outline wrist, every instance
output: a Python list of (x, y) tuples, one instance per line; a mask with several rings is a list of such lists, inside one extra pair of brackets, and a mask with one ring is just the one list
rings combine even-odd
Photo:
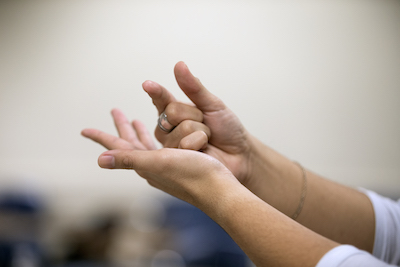
[[(221, 219), (227, 217), (230, 213), (226, 213), (226, 209), (234, 204), (234, 199), (239, 199), (243, 196), (243, 192), (246, 191), (251, 194), (235, 177), (227, 168), (225, 172), (217, 172), (209, 174), (209, 179), (207, 183), (204, 183), (204, 188), (196, 188), (192, 193), (194, 199), (193, 204), (204, 212), (220, 225)], [(241, 196), (240, 198), (237, 196)]]
[(249, 141), (251, 149), (248, 158), (248, 175), (244, 184), (246, 187), (260, 198), (286, 215), (291, 216), (295, 213), (298, 206), (303, 187), (304, 176), (301, 168), (291, 160), (269, 147), (253, 136), (249, 136)]
[[(290, 219), (266, 203), (239, 183), (227, 183), (213, 201), (207, 202), (214, 208), (204, 210), (212, 219), (224, 229), (252, 260), (256, 264), (262, 266), (276, 264), (287, 266), (305, 266), (312, 262), (314, 266), (321, 256), (336, 245), (335, 243), (318, 235)], [(287, 252), (297, 257), (287, 257)], [(277, 253), (277, 251), (283, 251), (283, 253)]]

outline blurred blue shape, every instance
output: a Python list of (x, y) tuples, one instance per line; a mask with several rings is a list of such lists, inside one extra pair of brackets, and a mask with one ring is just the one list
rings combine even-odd
[(40, 216), (43, 209), (43, 204), (41, 198), (33, 194), (17, 192), (5, 192), (0, 195), (0, 266), (4, 267), (25, 266), (38, 267), (43, 265), (43, 252), (40, 245), (39, 238)]
[(32, 214), (40, 212), (42, 210), (43, 206), (42, 200), (34, 194), (26, 193), (21, 193), (7, 192), (0, 196), (0, 212), (9, 211), (19, 213), (28, 213)]
[(248, 262), (248, 258), (245, 254), (226, 232), (222, 228), (203, 212), (199, 209), (187, 203), (174, 198), (166, 207), (166, 214), (165, 227), (174, 230), (173, 240), (174, 248), (184, 259), (188, 267), (194, 266), (211, 267), (246, 267)]

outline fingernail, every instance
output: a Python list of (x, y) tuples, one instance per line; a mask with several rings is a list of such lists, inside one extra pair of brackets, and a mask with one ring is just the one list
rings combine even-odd
[(106, 168), (110, 169), (115, 168), (115, 160), (114, 156), (110, 155), (103, 155), (105, 156), (100, 156), (98, 160), (98, 163), (101, 168)]

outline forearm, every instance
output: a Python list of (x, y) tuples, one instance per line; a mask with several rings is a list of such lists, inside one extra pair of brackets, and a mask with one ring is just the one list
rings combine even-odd
[[(325, 179), (307, 170), (307, 193), (302, 211), (297, 219), (297, 221), (312, 230), (339, 243), (351, 244), (368, 251), (371, 252), (373, 248), (375, 225), (373, 208), (368, 198), (362, 193), (358, 191)], [(264, 145), (258, 140), (252, 137), (253, 143), (251, 175), (246, 186), (259, 197), (288, 216), (292, 216), (296, 210), (299, 204), (303, 186), (303, 176), (301, 168), (290, 160), (268, 147)]]
[(235, 241), (258, 267), (263, 266), (315, 266), (325, 253), (337, 245), (336, 243), (313, 232), (297, 223), (275, 209), (263, 201), (239, 184), (235, 185), (224, 185), (217, 197), (206, 201), (210, 204), (203, 210), (220, 225)]

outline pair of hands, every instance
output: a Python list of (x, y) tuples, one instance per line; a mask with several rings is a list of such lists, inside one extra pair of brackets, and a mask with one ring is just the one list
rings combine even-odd
[(249, 159), (251, 150), (249, 135), (233, 112), (218, 98), (209, 92), (191, 72), (182, 61), (175, 65), (174, 73), (179, 86), (193, 103), (193, 105), (185, 104), (177, 101), (169, 91), (155, 82), (147, 81), (143, 83), (143, 88), (150, 96), (159, 113), (165, 112), (170, 123), (176, 126), (172, 132), (166, 133), (156, 126), (155, 137), (165, 148), (157, 150), (152, 138), (143, 123), (137, 120), (130, 122), (120, 110), (114, 109), (112, 114), (119, 137), (114, 136), (95, 129), (86, 129), (82, 131), (82, 135), (104, 146), (109, 150), (101, 155), (98, 160), (100, 167), (115, 169), (134, 169), (153, 186), (189, 202), (193, 203), (193, 196), (197, 195), (213, 181), (226, 177), (245, 183), (249, 178), (250, 168)]

